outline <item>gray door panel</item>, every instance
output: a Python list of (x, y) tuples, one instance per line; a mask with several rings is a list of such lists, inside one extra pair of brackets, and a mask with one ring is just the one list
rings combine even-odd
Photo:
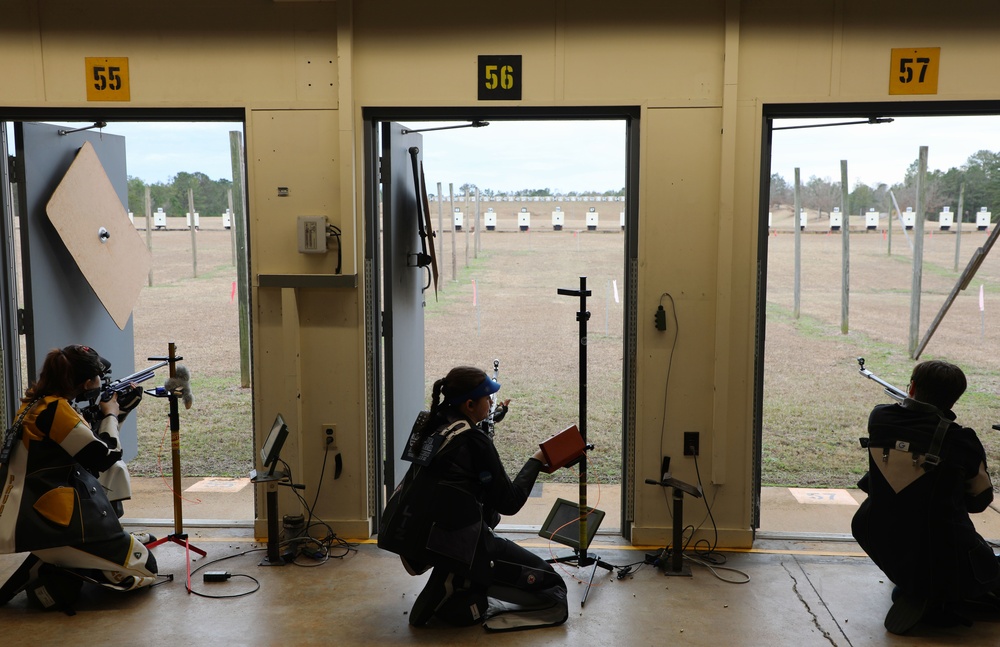
[(400, 457), (418, 412), (425, 408), (424, 377), (424, 302), (422, 289), (426, 283), (427, 269), (409, 265), (408, 256), (420, 250), (417, 203), (419, 191), (414, 182), (409, 147), (422, 147), (422, 137), (415, 133), (403, 134), (401, 125), (384, 122), (382, 131), (383, 252), (384, 308), (383, 323), (386, 381), (386, 449), (385, 483), (391, 490), (402, 478), (408, 466)]
[[(74, 343), (81, 343), (92, 347), (111, 362), (113, 377), (125, 376), (135, 371), (132, 316), (123, 330), (119, 329), (70, 255), (47, 216), (46, 205), (83, 143), (88, 140), (93, 146), (117, 194), (127, 210), (127, 186), (125, 138), (93, 130), (59, 134), (65, 127), (36, 123), (18, 123), (15, 128), (20, 221), (28, 380), (35, 380), (48, 350)], [(134, 416), (129, 416), (123, 426), (121, 436), (126, 461), (137, 453), (137, 430)]]

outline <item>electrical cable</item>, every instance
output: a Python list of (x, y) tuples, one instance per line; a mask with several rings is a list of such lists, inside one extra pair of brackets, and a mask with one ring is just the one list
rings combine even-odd
[[(308, 515), (303, 531), (308, 538), (307, 542), (317, 544), (316, 552), (308, 556), (320, 561), (320, 564), (304, 564), (294, 560), (290, 562), (298, 566), (310, 567), (322, 564), (331, 558), (342, 559), (352, 552), (357, 552), (358, 544), (348, 542), (338, 537), (329, 524), (315, 515), (314, 509), (319, 497), (319, 486), (311, 507), (295, 487), (291, 489)], [(313, 538), (308, 531), (315, 527), (324, 528), (328, 533), (320, 539)], [(322, 484), (329, 452), (324, 452), (324, 458), (318, 483)], [(288, 474), (289, 484), (293, 483), (292, 470), (285, 460), (279, 459)], [(334, 548), (343, 549), (343, 554), (333, 554)], [(296, 540), (306, 540), (304, 538), (296, 538)], [(314, 518), (317, 522), (313, 523)]]
[(190, 576), (210, 565), (229, 559), (246, 555), (252, 553), (266, 551), (266, 548), (256, 548), (204, 562), (192, 571), (189, 576), (189, 581), (185, 583), (185, 587), (188, 593), (194, 594), (200, 597), (215, 599), (223, 599), (243, 597), (257, 592), (260, 588), (260, 582), (251, 576), (243, 574), (233, 574), (229, 577), (244, 577), (250, 579), (255, 583), (255, 587), (250, 590), (235, 594), (217, 595), (206, 594), (194, 590), (190, 582)]
[[(739, 584), (749, 583), (750, 579), (749, 574), (734, 568), (719, 565), (694, 557), (684, 554), (683, 558), (693, 564), (705, 567), (718, 579), (726, 583)], [(719, 571), (726, 571), (740, 575), (743, 578), (738, 580), (732, 579), (728, 579), (720, 574)]]
[(340, 274), (342, 266), (342, 256), (341, 233), (341, 229), (337, 226), (332, 224), (328, 224), (326, 230), (327, 237), (332, 237), (336, 238), (337, 244), (337, 262), (335, 272), (335, 274)]
[[(717, 525), (712, 514), (711, 507), (708, 502), (707, 498), (703, 496), (707, 511), (707, 516), (711, 519), (714, 533), (714, 540), (709, 549), (708, 554), (714, 553), (718, 543), (718, 530)], [(695, 465), (698, 484), (704, 493), (704, 488), (700, 472), (697, 453), (693, 456)], [(698, 530), (695, 529), (692, 534)], [(697, 527), (700, 528), (701, 524)]]
[[(352, 552), (357, 552), (357, 544), (348, 542), (338, 537), (327, 523), (320, 519), (318, 524), (312, 524), (312, 520), (316, 517), (313, 510), (318, 500), (318, 490), (312, 506), (303, 498), (296, 488), (292, 489), (300, 503), (307, 512), (309, 521), (305, 526), (306, 536), (287, 539), (279, 544), (280, 547), (293, 546), (297, 548), (295, 560), (289, 563), (302, 567), (313, 567), (323, 565), (332, 558), (342, 559)], [(232, 574), (229, 578), (242, 577), (252, 580), (255, 585), (253, 589), (236, 594), (212, 595), (193, 590), (190, 581), (190, 576), (210, 565), (232, 558), (267, 550), (266, 548), (256, 548), (202, 563), (189, 573), (185, 587), (188, 592), (206, 598), (222, 599), (242, 597), (254, 593), (260, 589), (260, 582), (250, 575), (237, 573)], [(316, 548), (314, 553), (306, 555), (315, 559), (316, 563), (308, 564), (297, 561), (298, 554), (302, 553), (302, 543), (315, 544)], [(308, 535), (308, 528), (318, 525), (327, 529), (328, 533), (325, 537), (318, 539)], [(288, 474), (288, 486), (293, 483), (291, 468), (284, 460), (279, 459)], [(325, 472), (327, 451), (325, 455), (319, 481), (321, 483)], [(343, 548), (344, 552), (338, 555), (331, 554), (334, 548)]]
[[(672, 368), (672, 364), (679, 335), (679, 324), (675, 302), (672, 296), (669, 292), (664, 292), (659, 299), (659, 305), (662, 305), (664, 296), (670, 299), (671, 311), (674, 323), (674, 336), (671, 344), (670, 355), (668, 362), (663, 393), (663, 400), (661, 430), (659, 446), (659, 457), (664, 456), (664, 440), (666, 429), (667, 407), (667, 398)], [(668, 514), (672, 521), (672, 512), (666, 492), (666, 488), (662, 488)]]

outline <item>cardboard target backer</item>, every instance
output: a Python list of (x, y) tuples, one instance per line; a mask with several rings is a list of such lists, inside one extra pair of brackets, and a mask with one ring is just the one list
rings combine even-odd
[(151, 255), (139, 233), (132, 224), (92, 145), (86, 141), (46, 205), (47, 215), (70, 254), (119, 329), (124, 329), (148, 275), (152, 263)]

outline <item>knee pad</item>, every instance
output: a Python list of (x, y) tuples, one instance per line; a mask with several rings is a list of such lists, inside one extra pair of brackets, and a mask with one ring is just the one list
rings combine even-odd
[(559, 587), (565, 589), (565, 584), (561, 576), (550, 567), (544, 569), (496, 560), (493, 567), (494, 582), (523, 590), (539, 590), (554, 587)]

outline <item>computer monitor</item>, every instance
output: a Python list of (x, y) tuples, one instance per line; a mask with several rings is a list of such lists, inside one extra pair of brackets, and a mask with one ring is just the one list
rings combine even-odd
[(282, 447), (288, 434), (287, 427), (280, 413), (276, 416), (269, 433), (261, 449), (261, 455), (262, 467), (268, 476), (273, 476), (277, 465)]
[[(538, 533), (541, 537), (549, 539), (576, 549), (585, 548), (580, 546), (580, 508), (579, 504), (558, 497), (553, 507)], [(604, 511), (585, 506), (586, 519), (587, 547), (589, 547), (605, 515)]]

